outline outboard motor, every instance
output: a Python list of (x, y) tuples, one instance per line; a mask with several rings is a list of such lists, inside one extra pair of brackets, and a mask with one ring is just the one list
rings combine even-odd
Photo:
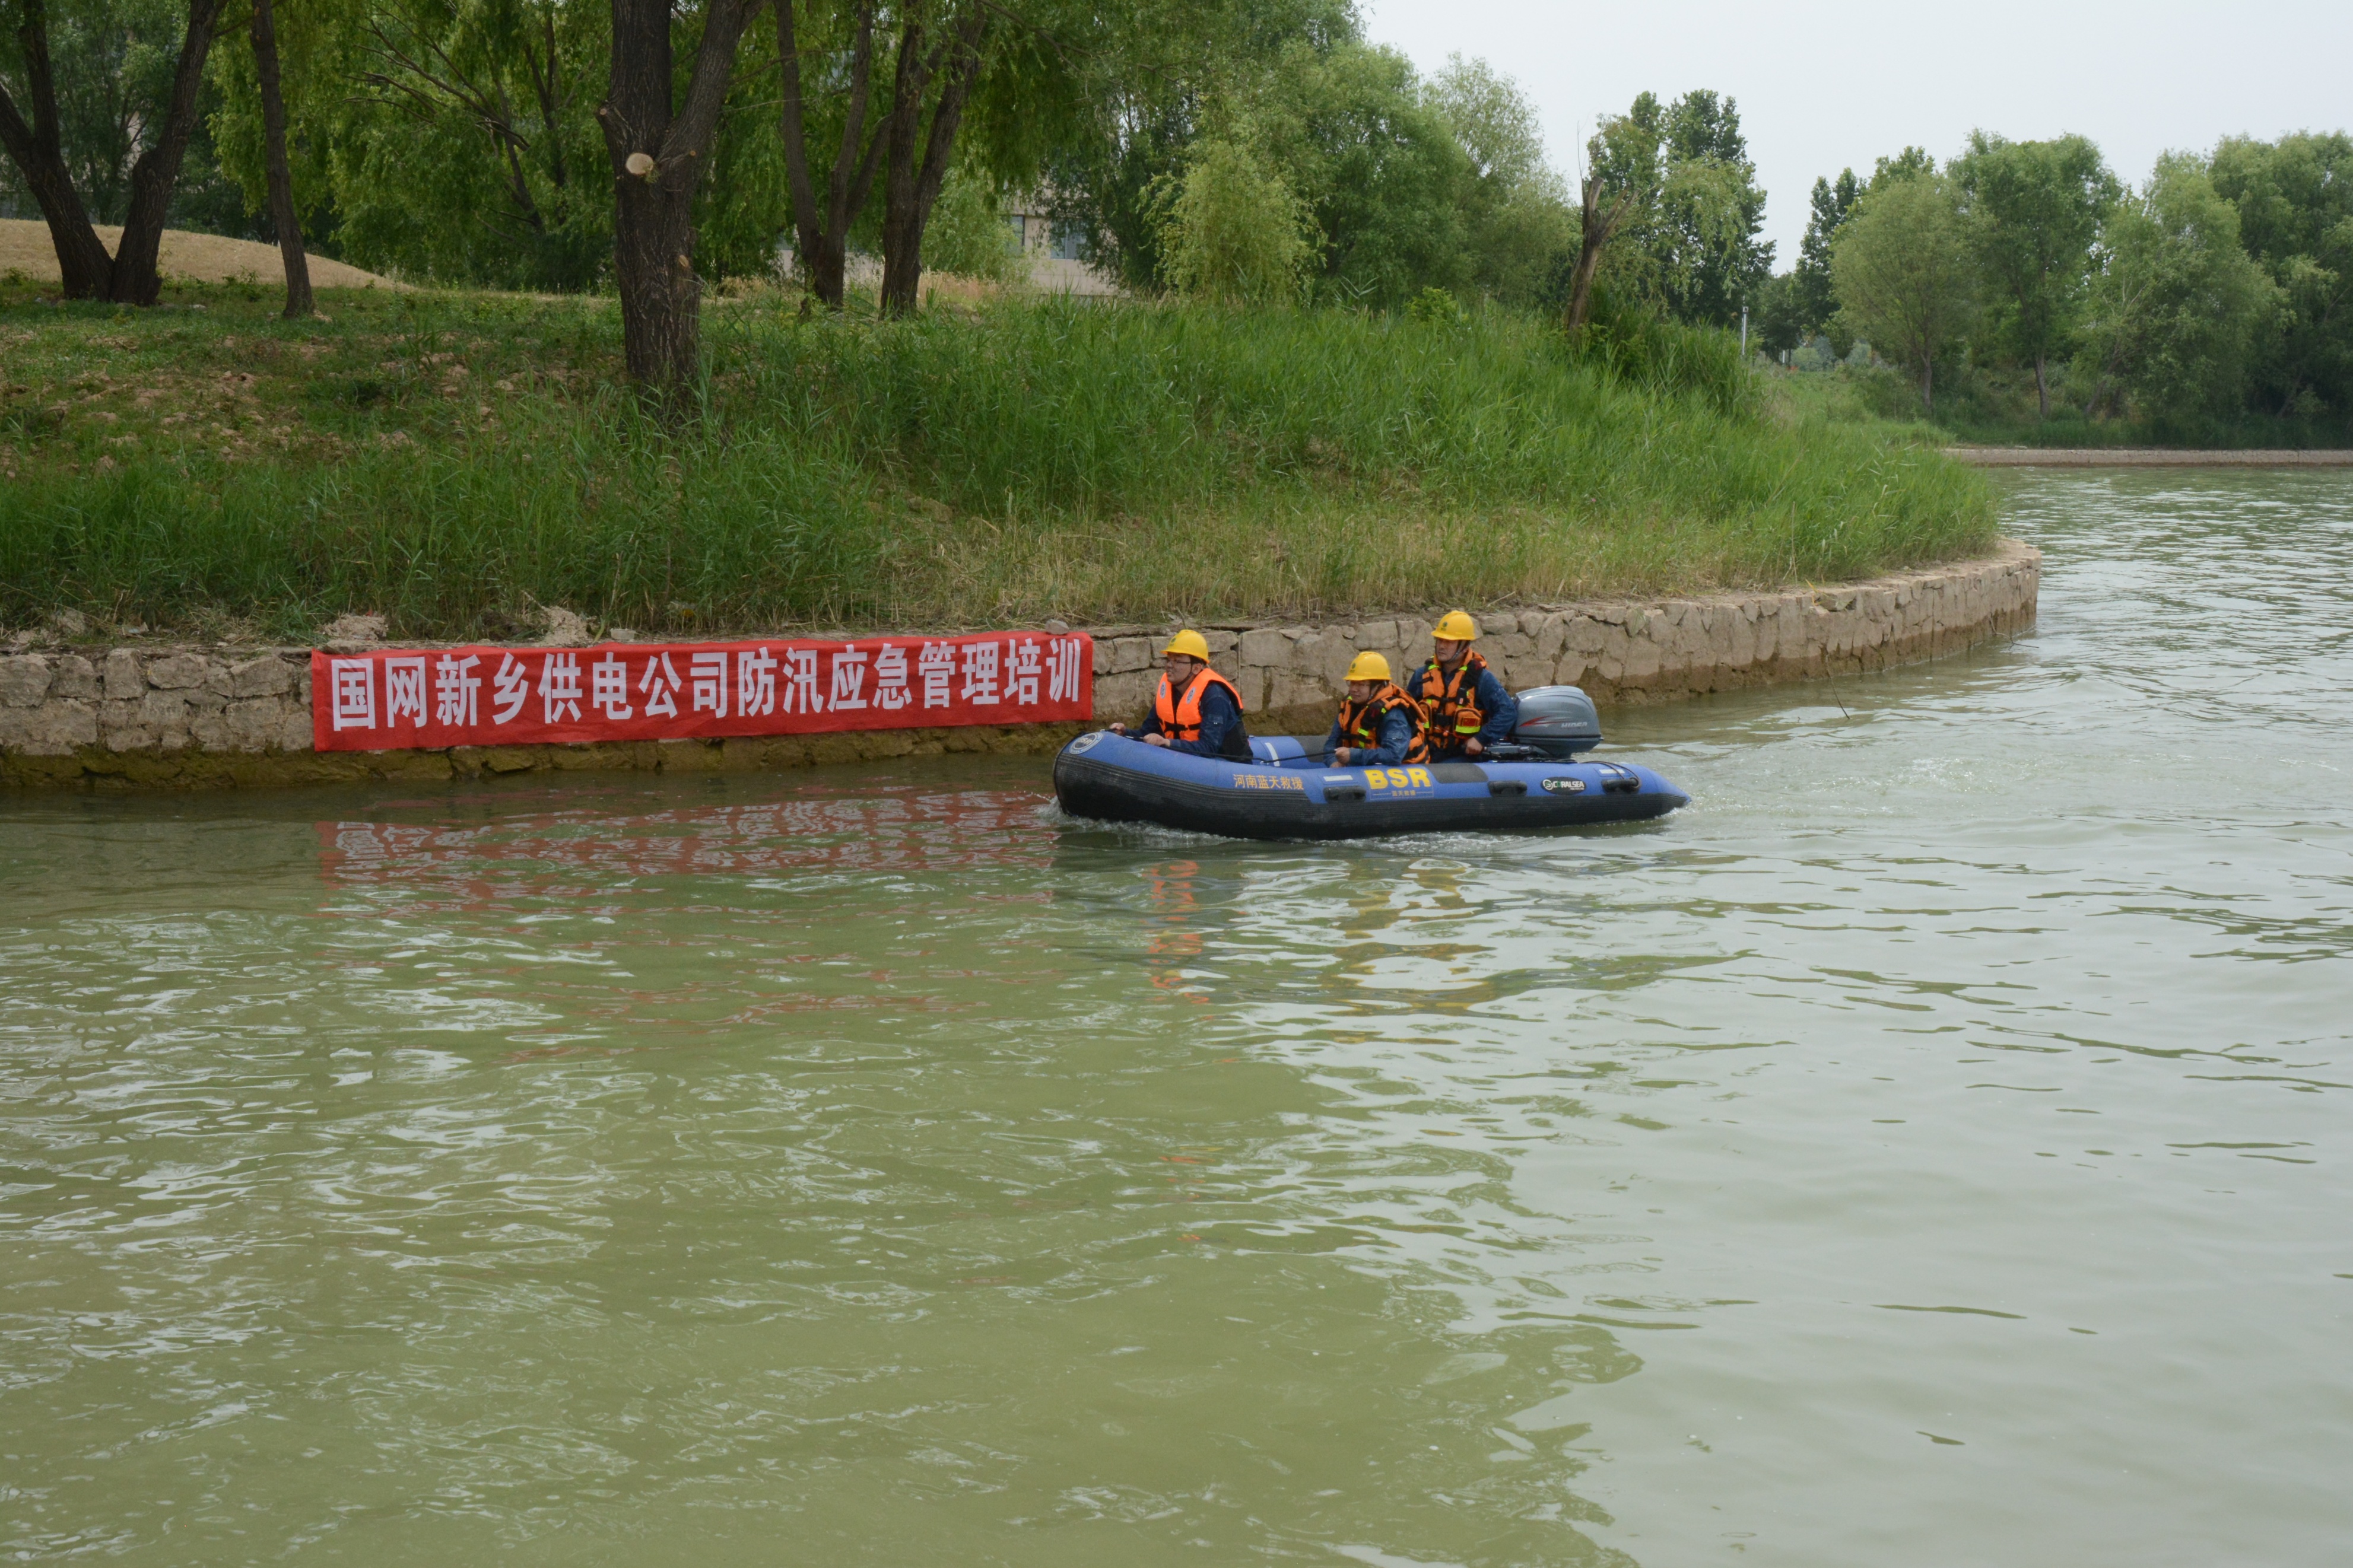
[(1565, 760), (1599, 746), (1602, 737), (1594, 703), (1577, 686), (1557, 685), (1532, 689), (1516, 694), (1520, 712), (1510, 741), (1549, 759)]

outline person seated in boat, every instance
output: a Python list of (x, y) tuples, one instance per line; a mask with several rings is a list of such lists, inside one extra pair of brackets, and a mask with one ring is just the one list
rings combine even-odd
[(1357, 653), (1347, 672), (1347, 692), (1325, 743), (1335, 766), (1391, 766), (1428, 762), (1427, 719), (1418, 702), (1392, 681), (1389, 665), (1381, 654), (1366, 651)]
[(1204, 637), (1197, 630), (1179, 630), (1164, 650), (1164, 673), (1156, 688), (1151, 711), (1134, 731), (1115, 722), (1109, 731), (1191, 755), (1248, 760), (1250, 754), (1239, 689), (1208, 666), (1209, 652)]
[(1434, 658), (1404, 683), (1404, 690), (1421, 706), (1429, 719), (1431, 761), (1476, 760), (1496, 745), (1508, 741), (1517, 723), (1518, 703), (1474, 646), (1480, 628), (1469, 615), (1459, 610), (1444, 615), (1434, 628)]

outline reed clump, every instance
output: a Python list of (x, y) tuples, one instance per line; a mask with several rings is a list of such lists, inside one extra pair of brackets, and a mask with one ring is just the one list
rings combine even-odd
[(1718, 375), (1694, 387), (1568, 353), (1549, 322), (1501, 313), (1430, 323), (1351, 314), (1012, 301), (901, 322), (815, 318), (758, 300), (706, 313), (708, 382), (684, 418), (642, 411), (619, 381), (617, 320), (605, 301), (472, 295), (328, 298), (329, 321), (283, 324), (234, 290), (181, 290), (164, 313), (24, 306), (0, 294), (0, 619), (23, 625), (59, 608), (164, 627), (227, 624), (296, 638), (343, 611), (381, 611), (409, 637), (501, 635), (556, 603), (604, 625), (681, 634), (811, 626), (970, 626), (1015, 621), (1344, 616), (1362, 609), (1662, 593), (1848, 578), (1984, 551), (1995, 536), (1994, 494), (1981, 476), (1869, 426), (1792, 418)]

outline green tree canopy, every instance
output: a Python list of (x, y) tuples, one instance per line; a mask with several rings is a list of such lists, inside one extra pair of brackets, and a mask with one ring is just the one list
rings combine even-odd
[(1880, 156), (1875, 160), (1873, 174), (1864, 187), (1865, 191), (1875, 189), (1885, 184), (1936, 173), (1936, 163), (1933, 157), (1918, 146), (1907, 145), (1896, 154)]
[(1978, 131), (1951, 169), (1971, 247), (1985, 281), (1993, 340), (2034, 371), (2041, 417), (2050, 417), (2048, 363), (2066, 353), (2092, 268), (2092, 251), (2103, 217), (2120, 194), (2118, 184), (2092, 142), (2073, 134), (2049, 141), (2015, 142)]
[(1461, 198), (1472, 287), (1510, 304), (1533, 304), (1575, 247), (1575, 227), (1564, 182), (1547, 161), (1534, 104), (1515, 83), (1482, 61), (1466, 61), (1457, 54), (1430, 85), (1427, 98), (1468, 158), (1470, 176)]
[(2281, 290), (2280, 310), (2264, 331), (2252, 370), (2256, 395), (2268, 409), (2281, 414), (2353, 416), (2353, 135), (2303, 132), (2270, 144), (2243, 139), (2225, 140), (2212, 159), (2212, 184), (2237, 212), (2242, 243)]
[(1771, 354), (1796, 348), (1806, 340), (1813, 327), (1805, 320), (1806, 310), (1798, 278), (1793, 272), (1770, 277), (1759, 285), (1752, 302), (1754, 316), (1752, 325), (1756, 346)]
[(1307, 292), (1324, 300), (1398, 310), (1432, 288), (1534, 304), (1573, 247), (1572, 221), (1559, 177), (1546, 166), (1534, 110), (1517, 86), (1482, 63), (1457, 60), (1426, 81), (1402, 55), (1366, 44), (1352, 7), (1336, 0), (1211, 0), (1219, 25), (1160, 35), (1154, 68), (1129, 68), (1102, 86), (1083, 135), (1049, 157), (1045, 180), (1058, 196), (1058, 215), (1088, 233), (1094, 258), (1137, 288), (1154, 287), (1172, 277), (1160, 248), (1176, 232), (1165, 224), (1165, 192), (1190, 174), (1196, 141), (1236, 140), (1235, 126), (1249, 125), (1247, 142), (1310, 209), (1318, 241)]
[(1117, 47), (1091, 55), (1078, 113), (1068, 131), (1044, 149), (1037, 177), (1059, 220), (1080, 233), (1090, 258), (1133, 289), (1150, 289), (1165, 278), (1159, 247), (1165, 231), (1165, 181), (1183, 175), (1193, 142), (1218, 130), (1255, 85), (1282, 73), (1285, 61), (1359, 43), (1358, 23), (1349, 0), (1168, 0), (1161, 5), (1138, 5)]
[[(46, 7), (65, 162), (96, 223), (121, 223), (129, 200), (132, 166), (151, 141), (171, 87), (185, 17), (176, 0), (52, 0)], [(14, 5), (0, 8), (0, 79), (19, 102), (30, 101), (24, 71), (23, 31)], [(21, 194), (21, 180), (13, 163), (0, 159), (0, 193)]]
[(1418, 75), (1401, 52), (1349, 44), (1321, 52), (1296, 43), (1286, 52), (1281, 73), (1261, 82), (1248, 101), (1270, 150), (1294, 190), (1309, 202), (1324, 243), (1317, 292), (1328, 300), (1396, 309), (1427, 288), (1465, 289), (1472, 276), (1466, 208), (1472, 180), (1471, 162), (1437, 110), (1425, 100)]
[(1746, 150), (1735, 100), (1695, 89), (1677, 100), (1667, 118), (1667, 148), (1671, 173), (1662, 201), (1675, 240), (1676, 264), (1669, 268), (1669, 298), (1677, 314), (1687, 321), (1729, 326), (1759, 284), (1770, 275), (1774, 246), (1759, 239), (1766, 200)]
[(1773, 247), (1758, 240), (1765, 199), (1746, 153), (1735, 100), (1697, 89), (1667, 105), (1648, 92), (1639, 95), (1626, 114), (1605, 124), (1593, 147), (1596, 171), (1612, 194), (1631, 194), (1634, 206), (1600, 274), (1609, 288), (1621, 297), (1646, 300), (1685, 321), (1729, 326), (1770, 272)]
[(1833, 281), (1843, 315), (1874, 347), (1911, 370), (1918, 379), (1925, 410), (1933, 416), (1935, 365), (1966, 333), (1977, 315), (1976, 279), (1966, 243), (1966, 232), (1951, 180), (1930, 168), (1876, 179), (1841, 229), (1832, 249)]
[(2128, 391), (2143, 415), (2176, 426), (2236, 408), (2258, 330), (2276, 304), (2278, 289), (2242, 248), (2238, 211), (2216, 189), (2200, 159), (2186, 153), (2161, 158), (2148, 183), (2116, 206), (2102, 237), (2085, 334), (2089, 374), (2094, 386), (2088, 416), (2119, 390)]
[(1836, 233), (1856, 204), (1861, 189), (1852, 168), (1842, 170), (1835, 182), (1818, 177), (1810, 193), (1809, 222), (1792, 273), (1788, 300), (1778, 308), (1794, 317), (1793, 324), (1799, 335), (1819, 331), (1837, 309), (1831, 276), (1831, 251)]
[(1166, 208), (1162, 250), (1165, 281), (1180, 294), (1231, 304), (1293, 303), (1316, 258), (1317, 239), (1311, 210), (1292, 190), (1280, 166), (1256, 145), (1246, 121), (1230, 132), (1197, 140), (1185, 174), (1166, 183)]

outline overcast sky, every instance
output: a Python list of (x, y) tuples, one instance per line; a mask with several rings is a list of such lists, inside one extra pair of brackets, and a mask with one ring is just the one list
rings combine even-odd
[(1698, 87), (1733, 96), (1768, 202), (1764, 237), (1775, 242), (1777, 271), (1794, 261), (1813, 179), (1850, 165), (1867, 175), (1875, 157), (1915, 143), (1946, 159), (1979, 126), (2020, 141), (2079, 132), (2098, 142), (2119, 174), (2138, 181), (2168, 148), (2206, 149), (2224, 134), (2353, 129), (2353, 3), (2194, 5), (1990, 0), (1963, 7), (1893, 4), (1772, 4), (1672, 0), (1601, 5), (1587, 0), (1362, 0), (1371, 39), (1400, 48), (1426, 73), (1442, 68), (1450, 52), (1482, 58), (1518, 81), (1538, 107), (1556, 165), (1574, 178), (1578, 153), (1598, 115), (1621, 110), (1645, 88), (1667, 100)]

